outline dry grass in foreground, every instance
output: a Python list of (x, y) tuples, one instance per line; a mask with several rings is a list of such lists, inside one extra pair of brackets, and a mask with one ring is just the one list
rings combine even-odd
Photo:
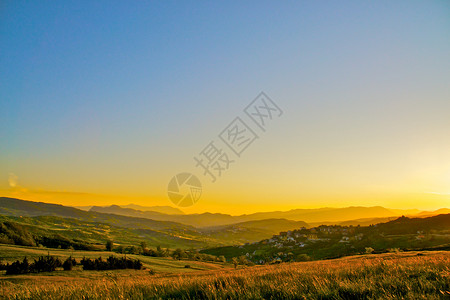
[(0, 281), (0, 297), (8, 299), (450, 299), (450, 252), (435, 252), (409, 253), (357, 256), (335, 260), (250, 267), (245, 269), (201, 272), (188, 274), (170, 275), (150, 275), (143, 270), (135, 273), (105, 272), (102, 277), (88, 278), (52, 276), (33, 276), (13, 279), (5, 278)]

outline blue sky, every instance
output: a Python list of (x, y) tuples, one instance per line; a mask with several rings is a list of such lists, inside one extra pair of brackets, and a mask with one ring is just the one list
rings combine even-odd
[[(193, 168), (192, 158), (237, 115), (262, 89), (287, 112), (221, 183), (214, 184), (197, 210), (214, 210), (237, 202), (248, 201), (248, 209), (256, 209), (262, 200), (268, 208), (276, 197), (282, 197), (285, 208), (307, 205), (346, 205), (365, 199), (362, 204), (404, 207), (412, 196), (417, 202), (421, 193), (435, 192), (444, 194), (450, 192), (450, 143), (448, 137), (450, 126), (450, 6), (447, 1), (307, 2), (250, 1), (246, 2), (101, 2), (66, 1), (61, 3), (47, 2), (4, 1), (0, 7), (0, 177), (0, 188), (9, 191), (8, 179), (13, 173), (28, 191), (61, 191), (119, 195), (161, 204), (168, 204), (165, 194), (166, 185), (172, 174)], [(426, 199), (432, 208), (449, 204), (449, 197)], [(234, 201), (221, 199), (230, 189), (239, 191), (229, 196)], [(67, 203), (75, 200), (49, 198), (44, 200)], [(270, 191), (261, 191), (260, 186), (273, 186)]]

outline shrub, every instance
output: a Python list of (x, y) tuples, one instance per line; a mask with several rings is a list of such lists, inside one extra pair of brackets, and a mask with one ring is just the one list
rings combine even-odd
[(371, 247), (366, 247), (365, 249), (365, 253), (368, 254), (370, 254), (374, 252), (374, 249)]
[(113, 247), (113, 242), (110, 240), (109, 239), (106, 243), (105, 247), (106, 249), (106, 251), (112, 251)]
[(185, 251), (179, 248), (177, 249), (172, 253), (172, 257), (175, 259), (180, 260), (184, 258), (187, 258), (188, 256)]
[(146, 249), (148, 248), (144, 249), (142, 254), (145, 256), (157, 257), (158, 255), (157, 251), (156, 251), (152, 249)]
[(77, 260), (73, 259), (71, 256), (67, 258), (62, 265), (62, 266), (65, 271), (69, 271), (73, 269), (74, 266), (76, 266), (76, 261)]
[(310, 257), (306, 254), (299, 254), (296, 259), (296, 261), (300, 262), (305, 261), (309, 261), (310, 259)]

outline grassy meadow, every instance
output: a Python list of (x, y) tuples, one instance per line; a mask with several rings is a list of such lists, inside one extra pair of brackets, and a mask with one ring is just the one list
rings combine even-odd
[[(346, 257), (341, 259), (246, 267), (235, 269), (230, 265), (226, 264), (178, 261), (168, 258), (143, 258), (145, 265), (155, 271), (152, 275), (148, 270), (84, 271), (77, 269), (70, 271), (9, 276), (4, 275), (0, 276), (0, 297), (6, 299), (237, 299), (417, 299), (450, 299), (450, 253), (445, 251), (397, 253), (374, 254)], [(192, 268), (183, 268), (188, 263)]]
[[(111, 255), (118, 256), (122, 256), (122, 254), (118, 254), (114, 252), (102, 251), (85, 251), (61, 249), (52, 249), (11, 245), (0, 245), (0, 259), (3, 263), (12, 262), (16, 260), (22, 260), (25, 256), (30, 260), (36, 259), (41, 256), (51, 255), (59, 258), (63, 260), (70, 256), (74, 257), (78, 262), (84, 257), (94, 259), (100, 257), (106, 258)], [(140, 255), (126, 254), (126, 256), (130, 258), (139, 259), (143, 264), (144, 268), (150, 269), (157, 273), (178, 273), (193, 272), (201, 270), (215, 270), (230, 266), (226, 264), (195, 261), (175, 260), (171, 258), (161, 257), (153, 257)], [(76, 266), (73, 270), (82, 273), (82, 266)], [(65, 272), (61, 271), (60, 274), (68, 275)], [(190, 266), (190, 268), (185, 268), (186, 264)]]

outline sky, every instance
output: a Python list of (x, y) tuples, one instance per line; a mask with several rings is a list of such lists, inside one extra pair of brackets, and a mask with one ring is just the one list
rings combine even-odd
[[(360, 206), (382, 206), (392, 208), (415, 208), (427, 210), (450, 206), (450, 3), (446, 1), (254, 1), (203, 2), (161, 1), (62, 1), (2, 1), (0, 5), (0, 196), (68, 205), (109, 205), (113, 204), (174, 205), (168, 197), (168, 182), (179, 173), (191, 173), (201, 181), (201, 197), (194, 205), (182, 208), (186, 213), (215, 212), (235, 214), (298, 208)], [(238, 156), (219, 137), (237, 117), (258, 137)], [(214, 181), (194, 159), (201, 157), (211, 143), (232, 162)], [(274, 111), (263, 130), (243, 111), (263, 91), (281, 111)]]

